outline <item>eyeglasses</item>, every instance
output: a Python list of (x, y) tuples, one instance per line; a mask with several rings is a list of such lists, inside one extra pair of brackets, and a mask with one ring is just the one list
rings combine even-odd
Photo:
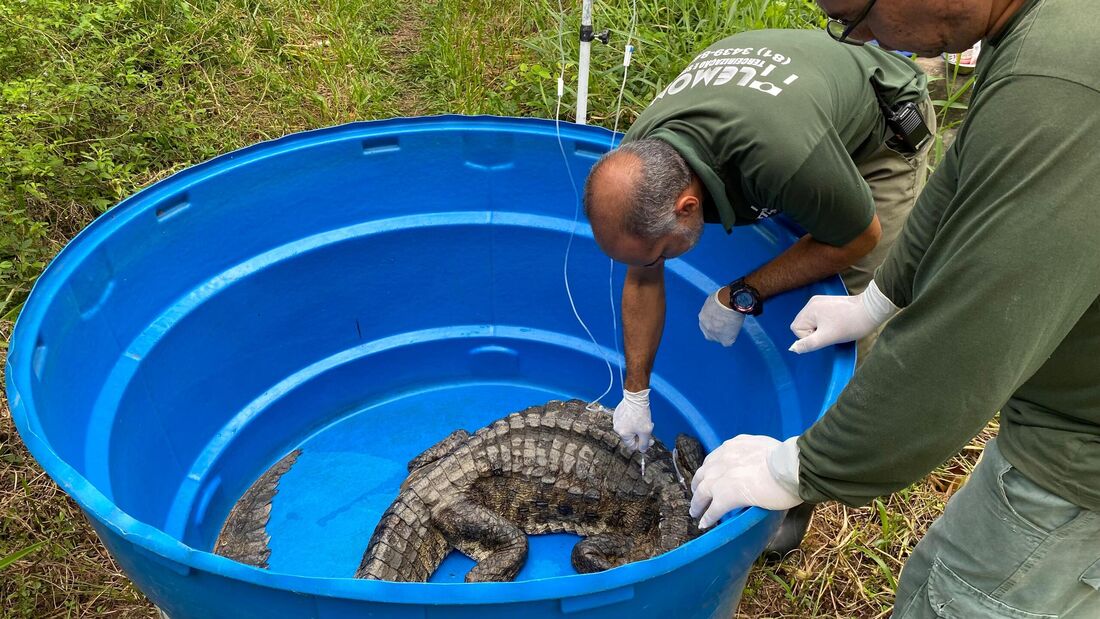
[(864, 8), (855, 18), (848, 20), (837, 18), (829, 18), (826, 25), (826, 31), (833, 39), (839, 42), (851, 45), (860, 46), (864, 44), (862, 41), (854, 40), (848, 38), (855, 29), (867, 16), (875, 4), (877, 0), (870, 0)]

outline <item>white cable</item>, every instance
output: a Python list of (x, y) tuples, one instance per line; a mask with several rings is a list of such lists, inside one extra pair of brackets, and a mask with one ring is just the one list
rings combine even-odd
[[(560, 54), (560, 70), (557, 82), (557, 98), (555, 112), (555, 122), (556, 134), (560, 151), (562, 155), (568, 177), (573, 190), (575, 211), (566, 250), (563, 268), (563, 278), (567, 296), (576, 319), (598, 350), (602, 350), (597, 341), (581, 317), (576, 307), (569, 283), (568, 271), (569, 259), (577, 225), (579, 220), (579, 213), (581, 200), (579, 191), (572, 173), (570, 164), (564, 148), (560, 130), (560, 113), (564, 90), (565, 51), (563, 42), (564, 30), (564, 8), (562, 4), (562, 0), (558, 0), (559, 10), (559, 19), (558, 42)], [(589, 403), (589, 409), (597, 408), (601, 399), (611, 392), (614, 384), (614, 375), (610, 360), (603, 354), (609, 377), (609, 383), (607, 389), (599, 396)]]
[(623, 75), (617, 100), (612, 139), (613, 140), (618, 127), (629, 67), (631, 63), (634, 50), (633, 41), (636, 35), (637, 19), (637, 0), (632, 0), (632, 4), (631, 17), (627, 41), (624, 47), (623, 62)]
[(612, 258), (609, 262), (609, 272), (608, 285), (612, 327), (614, 343), (615, 347), (616, 359), (623, 358), (623, 362), (617, 364), (619, 379), (621, 388), (625, 389), (625, 380), (623, 374), (623, 367), (625, 363), (625, 358), (623, 354), (620, 350), (617, 327), (619, 322), (615, 304), (614, 275), (614, 261)]
[[(637, 19), (637, 0), (632, 0), (632, 7), (628, 38), (624, 48), (623, 65), (623, 75), (617, 99), (613, 128), (609, 150), (614, 149), (614, 140), (617, 133), (629, 67), (631, 63), (634, 47), (632, 43), (636, 33)], [(609, 275), (609, 293), (616, 357), (623, 357), (623, 362), (618, 364), (620, 385), (625, 389), (625, 380), (623, 374), (623, 366), (625, 362), (625, 355), (620, 352), (617, 326), (619, 321), (614, 298), (613, 276), (614, 270), (614, 262), (613, 258), (610, 262)]]

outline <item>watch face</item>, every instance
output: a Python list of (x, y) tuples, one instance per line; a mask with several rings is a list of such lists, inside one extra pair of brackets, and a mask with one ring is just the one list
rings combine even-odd
[(752, 310), (755, 304), (755, 299), (751, 292), (746, 290), (742, 290), (735, 293), (733, 297), (733, 301), (736, 309), (747, 311)]

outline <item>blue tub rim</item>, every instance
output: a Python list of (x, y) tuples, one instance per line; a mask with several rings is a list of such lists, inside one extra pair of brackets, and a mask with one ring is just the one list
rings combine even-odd
[[(501, 583), (404, 583), (344, 578), (303, 576), (255, 568), (184, 544), (160, 529), (137, 520), (119, 508), (53, 450), (35, 425), (34, 404), (20, 395), (31, 390), (32, 354), (48, 303), (77, 264), (112, 230), (156, 205), (160, 199), (186, 190), (189, 186), (235, 167), (300, 148), (311, 147), (333, 140), (346, 139), (359, 132), (366, 136), (420, 129), (434, 130), (479, 129), (545, 134), (560, 131), (561, 138), (597, 142), (600, 137), (610, 148), (623, 137), (602, 127), (536, 118), (449, 114), (355, 122), (293, 133), (232, 151), (176, 172), (129, 196), (85, 227), (64, 247), (36, 281), (15, 324), (6, 361), (7, 394), (13, 420), (21, 438), (36, 461), (84, 511), (112, 533), (144, 550), (156, 559), (183, 570), (196, 569), (250, 584), (327, 597), (402, 604), (500, 604), (575, 597), (628, 587), (675, 570), (713, 552), (774, 514), (760, 508), (746, 508), (694, 540), (657, 557), (600, 573)], [(850, 376), (855, 364), (854, 346), (842, 347), (833, 362), (833, 375)], [(832, 380), (819, 416), (824, 413), (844, 387), (843, 381)], [(764, 222), (782, 227), (782, 222)]]

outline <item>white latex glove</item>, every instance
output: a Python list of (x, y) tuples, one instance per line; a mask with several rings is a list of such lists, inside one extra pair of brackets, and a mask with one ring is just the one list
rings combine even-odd
[(744, 321), (745, 315), (722, 304), (718, 299), (718, 295), (724, 289), (720, 289), (708, 297), (698, 315), (700, 328), (707, 340), (717, 342), (726, 347), (732, 345), (738, 336)]
[(706, 530), (728, 512), (741, 507), (756, 506), (771, 510), (786, 510), (803, 502), (798, 493), (798, 457), (797, 436), (781, 442), (771, 436), (739, 435), (724, 443), (708, 455), (693, 477), (690, 516), (700, 518), (699, 527)]
[(654, 425), (651, 420), (649, 397), (650, 389), (646, 389), (636, 392), (623, 390), (623, 399), (616, 407), (613, 414), (613, 428), (619, 435), (629, 451), (635, 451), (646, 452), (653, 442), (652, 433)]
[(791, 323), (790, 328), (799, 339), (788, 350), (799, 354), (814, 351), (832, 344), (858, 340), (872, 333), (877, 327), (900, 311), (879, 289), (873, 280), (864, 292), (854, 296), (835, 296), (819, 295), (812, 297)]

